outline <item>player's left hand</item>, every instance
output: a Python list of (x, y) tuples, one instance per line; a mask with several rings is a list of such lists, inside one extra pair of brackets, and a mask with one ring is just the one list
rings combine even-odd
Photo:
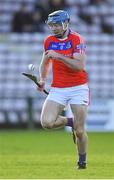
[(53, 50), (49, 50), (45, 52), (45, 54), (47, 57), (48, 58), (57, 59), (58, 61), (61, 57), (61, 54), (58, 53)]

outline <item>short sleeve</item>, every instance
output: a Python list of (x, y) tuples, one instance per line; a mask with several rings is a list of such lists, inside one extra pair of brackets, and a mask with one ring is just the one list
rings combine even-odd
[(47, 43), (46, 38), (43, 43), (43, 48), (45, 52), (47, 49)]
[(73, 42), (73, 54), (77, 53), (84, 54), (85, 54), (86, 48), (85, 41), (82, 37), (78, 35), (79, 36), (75, 36)]
[(51, 38), (50, 37), (49, 35), (48, 37), (44, 39), (44, 51), (47, 51), (50, 43)]

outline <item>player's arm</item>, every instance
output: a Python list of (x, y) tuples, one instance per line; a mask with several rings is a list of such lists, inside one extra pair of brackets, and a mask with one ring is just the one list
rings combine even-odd
[(42, 58), (39, 68), (40, 79), (45, 81), (48, 75), (49, 69), (49, 59), (48, 61), (46, 54), (45, 56), (45, 52), (44, 51)]
[(84, 70), (85, 68), (85, 54), (75, 53), (74, 55), (73, 53), (73, 58), (71, 58), (64, 56), (59, 59), (70, 68), (74, 70)]
[(39, 84), (41, 85), (40, 89), (38, 86), (38, 90), (42, 91), (44, 88), (46, 79), (47, 79), (49, 71), (49, 63), (50, 65), (49, 60), (45, 54), (45, 53), (44, 51), (42, 58), (39, 68), (39, 73), (40, 77)]
[(85, 69), (85, 54), (78, 53), (74, 53), (73, 56), (73, 58), (68, 57), (64, 55), (54, 52), (56, 51), (51, 50), (46, 52), (48, 57), (49, 58), (50, 58), (61, 61), (62, 62), (68, 66), (70, 68), (74, 70), (81, 70)]
[(82, 37), (80, 36), (78, 36), (75, 40), (74, 38), (73, 47), (73, 58), (65, 57), (67, 56), (60, 57), (60, 60), (69, 67), (74, 70), (84, 70), (85, 68), (85, 61), (86, 57), (85, 52), (85, 43)]
[(85, 54), (75, 53), (74, 55), (73, 53), (73, 58), (70, 58), (63, 55), (60, 55), (59, 60), (60, 58), (60, 61), (67, 65), (67, 66), (73, 70), (84, 70), (85, 68)]

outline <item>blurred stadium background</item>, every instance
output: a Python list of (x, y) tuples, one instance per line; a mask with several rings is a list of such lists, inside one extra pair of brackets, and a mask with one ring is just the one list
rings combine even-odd
[[(86, 126), (88, 131), (114, 131), (114, 1), (112, 0), (37, 0), (0, 0), (0, 128), (40, 128), (40, 121), (39, 123), (41, 108), (46, 96), (36, 91), (34, 84), (22, 76), (22, 72), (28, 72), (27, 65), (33, 63), (36, 67), (35, 74), (38, 74), (38, 67), (40, 62), (43, 49), (43, 39), (50, 33), (44, 23), (48, 13), (58, 9), (64, 9), (68, 11), (71, 17), (71, 29), (78, 32), (86, 38), (87, 46), (87, 69), (89, 80), (89, 84), (91, 92), (91, 105), (89, 109)], [(51, 74), (46, 86), (48, 90), (50, 86)]]

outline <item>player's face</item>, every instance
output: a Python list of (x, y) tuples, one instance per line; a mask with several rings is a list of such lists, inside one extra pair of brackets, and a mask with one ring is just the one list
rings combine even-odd
[(63, 36), (64, 32), (62, 23), (51, 23), (49, 24), (48, 25), (48, 26), (50, 30), (51, 34), (52, 34), (56, 37), (61, 38)]

